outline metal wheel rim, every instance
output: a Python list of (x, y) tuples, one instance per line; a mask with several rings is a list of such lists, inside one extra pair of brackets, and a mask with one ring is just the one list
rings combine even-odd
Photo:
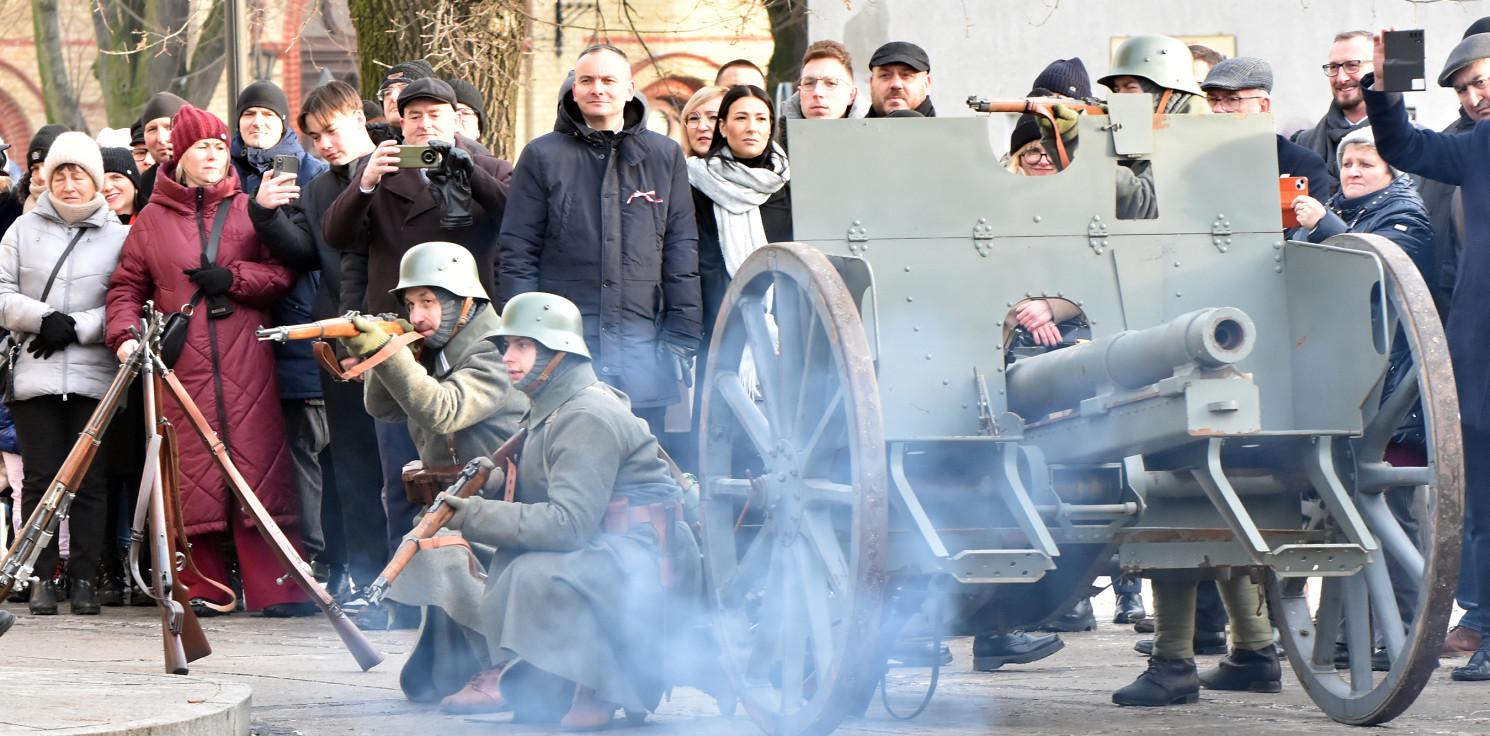
[[(1331, 621), (1343, 619), (1348, 641), (1371, 643), (1371, 629), (1345, 608), (1360, 612), (1362, 605), (1384, 617), (1396, 614), (1373, 600), (1373, 594), (1392, 593), (1384, 561), (1388, 555), (1400, 561), (1408, 558), (1383, 543), (1366, 568), (1351, 578), (1310, 579), (1322, 585), (1320, 609), (1311, 613), (1308, 601), (1290, 590), (1289, 582), (1270, 576), (1269, 594), (1280, 629), (1281, 639), (1297, 677), (1312, 699), (1334, 720), (1353, 725), (1376, 725), (1390, 720), (1410, 707), (1435, 670), (1452, 609), (1457, 582), (1463, 514), (1463, 456), (1457, 394), (1443, 330), (1430, 293), (1412, 261), (1398, 246), (1379, 236), (1350, 234), (1331, 238), (1329, 244), (1373, 253), (1382, 259), (1388, 301), (1412, 349), (1418, 379), (1401, 385), (1398, 392), (1415, 390), (1422, 402), (1429, 467), (1414, 475), (1428, 487), (1430, 512), (1419, 524), (1424, 541), (1423, 571), (1414, 622), (1396, 647), (1388, 640), (1392, 668), (1386, 673), (1373, 673), (1370, 668), (1374, 645), (1350, 647), (1350, 669), (1335, 670), (1332, 653), (1338, 625), (1328, 625), (1315, 632), (1314, 612)], [(1400, 414), (1389, 415), (1385, 406), (1379, 416), (1368, 419), (1363, 437), (1336, 441), (1336, 455), (1350, 459), (1340, 472), (1359, 508), (1371, 490), (1402, 484), (1374, 482), (1384, 477), (1370, 467), (1382, 460), (1380, 448), (1395, 430), (1411, 403), (1407, 401)], [(1395, 522), (1366, 514), (1368, 525), (1379, 541)]]
[[(817, 250), (800, 244), (775, 244), (757, 251), (737, 270), (719, 314), (703, 389), (700, 510), (707, 585), (724, 664), (747, 711), (765, 733), (787, 735), (831, 732), (872, 683), (869, 640), (878, 629), (883, 598), (888, 510), (886, 463), (877, 384), (866, 335), (854, 301), (831, 262)], [(736, 530), (743, 498), (752, 493), (751, 482), (738, 476), (731, 449), (735, 436), (743, 436), (766, 460), (766, 473), (755, 482), (753, 506), (761, 517), (752, 537)], [(764, 402), (752, 403), (737, 378), (745, 344), (758, 356), (773, 342), (761, 315), (769, 299), (782, 356), (757, 362)], [(849, 485), (825, 476), (843, 451), (849, 455)], [(841, 429), (842, 444), (832, 442)]]

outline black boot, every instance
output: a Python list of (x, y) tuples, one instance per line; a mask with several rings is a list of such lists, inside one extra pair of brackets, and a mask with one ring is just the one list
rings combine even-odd
[(1038, 631), (1053, 632), (1080, 632), (1094, 630), (1097, 625), (1090, 598), (1083, 598), (1073, 608), (1058, 618), (1036, 627)]
[(1194, 703), (1198, 701), (1200, 684), (1194, 659), (1170, 660), (1150, 658), (1148, 669), (1131, 684), (1115, 692), (1111, 698), (1115, 704), (1127, 706), (1161, 706)]
[(1475, 652), (1465, 666), (1455, 668), (1450, 675), (1452, 679), (1458, 681), (1483, 681), (1490, 680), (1490, 645), (1490, 639), (1488, 639)]
[(99, 573), (96, 589), (98, 599), (101, 604), (107, 606), (120, 606), (124, 604), (124, 591), (123, 566), (118, 555), (105, 553)]
[(348, 565), (344, 564), (331, 565), (329, 579), (326, 585), (327, 591), (335, 600), (342, 601), (350, 597), (353, 591)]
[(1119, 624), (1136, 623), (1147, 615), (1141, 594), (1135, 593), (1126, 593), (1116, 595), (1116, 607), (1113, 622)]
[[(1228, 638), (1226, 632), (1202, 631), (1197, 630), (1192, 641), (1193, 650), (1196, 655), (1207, 655), (1226, 654), (1228, 650)], [(1152, 656), (1154, 643), (1152, 639), (1143, 639), (1135, 643), (1134, 650), (1146, 656)]]
[(974, 669), (978, 671), (994, 671), (1006, 664), (1023, 664), (1037, 661), (1051, 655), (1063, 648), (1064, 643), (1058, 635), (1034, 636), (1021, 631), (1014, 631), (1006, 634), (978, 636), (974, 638)]
[(95, 583), (91, 580), (81, 579), (72, 579), (70, 585), (71, 592), (70, 597), (70, 604), (71, 612), (76, 615), (96, 615), (100, 613), (101, 604), (96, 591)]
[(1276, 693), (1281, 691), (1281, 670), (1275, 649), (1270, 646), (1262, 650), (1233, 649), (1229, 655), (1221, 660), (1218, 666), (1200, 675), (1200, 682), (1207, 689), (1216, 690)]
[(32, 584), (29, 602), (29, 610), (32, 615), (56, 615), (58, 611), (58, 599), (56, 583), (50, 579)]
[(16, 620), (14, 615), (7, 611), (0, 610), (0, 636), (2, 636), (9, 630)]

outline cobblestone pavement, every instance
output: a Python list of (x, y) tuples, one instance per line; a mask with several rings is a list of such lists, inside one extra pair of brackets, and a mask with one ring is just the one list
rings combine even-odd
[[(1365, 731), (1331, 722), (1313, 705), (1286, 667), (1282, 694), (1203, 693), (1200, 704), (1156, 709), (1120, 708), (1109, 703), (1111, 692), (1136, 678), (1146, 663), (1131, 647), (1139, 637), (1130, 627), (1102, 623), (1096, 631), (1065, 635), (1066, 648), (1045, 660), (990, 674), (970, 670), (970, 639), (950, 641), (957, 660), (943, 671), (935, 699), (923, 715), (909, 723), (892, 720), (877, 699), (864, 718), (846, 720), (836, 734), (1064, 734), (1215, 733), (1219, 728), (1247, 734), (1490, 734), (1490, 683), (1459, 683), (1449, 680), (1449, 668), (1462, 660), (1446, 660), (1411, 710), (1380, 730)], [(402, 699), (397, 674), (415, 639), (414, 631), (375, 632), (368, 636), (388, 659), (369, 672), (362, 673), (323, 618), (282, 620), (241, 613), (202, 621), (215, 653), (195, 663), (191, 674), (249, 686), (252, 690), (252, 724), (259, 736), (437, 733), (441, 736), (548, 733), (550, 729), (510, 723), (507, 715), (459, 718)], [(160, 672), (159, 617), (152, 608), (106, 608), (101, 616), (85, 617), (66, 615), (31, 618), (23, 605), (6, 605), (20, 620), (0, 641), (4, 666), (137, 673)], [(707, 734), (753, 736), (761, 731), (742, 712), (729, 719), (720, 715), (712, 698), (682, 687), (648, 721), (644, 734)], [(912, 710), (928, 682), (929, 669), (892, 670), (889, 698), (898, 711)], [(54, 702), (21, 703), (0, 697), (0, 707), (85, 708), (61, 688)], [(1097, 598), (1099, 621), (1111, 620), (1110, 594)], [(1217, 658), (1202, 658), (1202, 668)]]

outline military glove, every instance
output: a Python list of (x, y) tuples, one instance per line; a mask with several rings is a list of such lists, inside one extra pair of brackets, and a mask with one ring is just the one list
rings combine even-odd
[(453, 512), (451, 519), (446, 523), (445, 528), (459, 532), (469, 519), (475, 502), (482, 500), (474, 497), (468, 498), (461, 498), (447, 492), (442, 492), (436, 499), (443, 499), (445, 503)]
[[(1076, 139), (1079, 117), (1078, 112), (1063, 104), (1058, 103), (1052, 106), (1051, 111), (1055, 119), (1055, 127), (1064, 142), (1069, 143)], [(1038, 122), (1045, 137), (1053, 137), (1050, 120), (1040, 115)]]
[[(341, 342), (352, 356), (366, 358), (376, 353), (391, 340), (390, 336), (378, 326), (364, 317), (359, 315), (352, 317), (352, 323), (359, 331), (358, 335), (340, 338)], [(411, 332), (413, 325), (409, 325)]]

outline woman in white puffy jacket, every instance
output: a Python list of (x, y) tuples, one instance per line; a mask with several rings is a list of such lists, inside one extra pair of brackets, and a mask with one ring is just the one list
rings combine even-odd
[[(119, 369), (117, 360), (104, 343), (104, 306), (110, 278), (116, 267), (127, 230), (110, 210), (100, 192), (105, 178), (98, 145), (83, 133), (69, 132), (57, 136), (41, 170), (46, 186), (35, 209), (17, 219), (0, 241), (0, 322), (18, 346), (11, 387), (4, 398), (14, 420), (24, 466), (22, 513), (29, 518)], [(93, 463), (81, 481), (70, 511), (71, 542), (68, 569), (72, 613), (97, 614), (100, 609), (95, 589), (104, 536), (105, 505), (102, 463)], [(35, 569), (42, 581), (31, 588), (30, 611), (34, 616), (57, 613), (57, 589), (50, 576), (59, 559), (55, 541), (39, 556)]]

